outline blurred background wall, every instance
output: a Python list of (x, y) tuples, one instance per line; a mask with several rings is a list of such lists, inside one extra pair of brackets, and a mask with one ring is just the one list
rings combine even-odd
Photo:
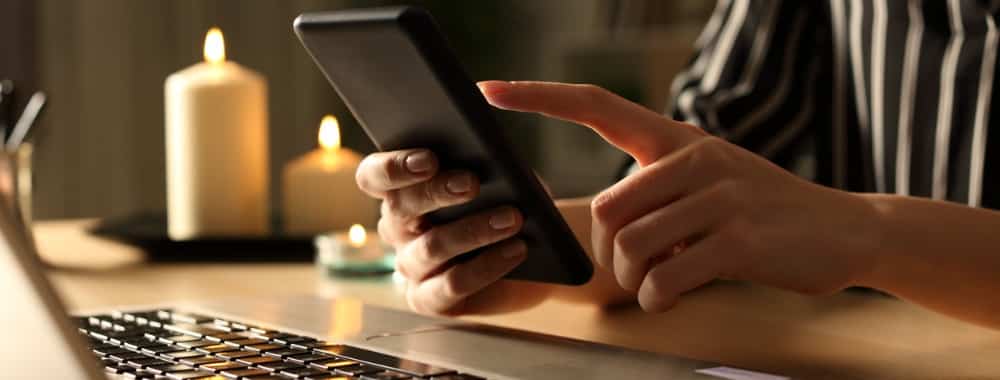
[[(597, 83), (660, 112), (667, 105), (669, 81), (691, 55), (691, 44), (715, 4), (705, 0), (419, 1), (309, 0), (70, 0), (3, 0), (0, 10), (0, 54), (0, 77), (19, 76), (18, 80), (49, 93), (51, 103), (36, 134), (34, 214), (36, 218), (99, 217), (165, 209), (163, 105), (163, 80), (170, 74), (200, 60), (205, 30), (216, 24), (224, 31), (229, 58), (264, 74), (269, 81), (272, 198), (278, 200), (281, 167), (292, 158), (315, 147), (318, 122), (328, 112), (341, 118), (345, 146), (367, 153), (373, 148), (291, 33), (291, 21), (300, 12), (403, 3), (426, 6), (435, 15), (473, 79), (526, 79)], [(587, 194), (608, 185), (626, 158), (585, 129), (532, 116), (501, 113), (504, 129), (518, 144), (519, 153), (531, 162), (559, 196)]]

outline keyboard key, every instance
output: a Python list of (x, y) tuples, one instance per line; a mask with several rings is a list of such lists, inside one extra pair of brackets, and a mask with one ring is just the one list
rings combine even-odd
[(134, 373), (128, 373), (124, 375), (125, 379), (137, 379), (148, 380), (155, 379), (157, 375), (151, 371), (143, 370), (139, 370)]
[(221, 324), (216, 321), (207, 324), (211, 324), (211, 328), (224, 332), (229, 333), (238, 332), (242, 330), (238, 330), (232, 328), (232, 327), (227, 324)]
[(249, 328), (248, 330), (254, 333), (264, 334), (273, 332), (277, 332), (272, 330), (266, 329), (262, 327), (256, 326), (248, 326)]
[(347, 376), (332, 374), (327, 375), (323, 375), (309, 376), (304, 379), (306, 380), (351, 380), (356, 378), (347, 377)]
[(302, 343), (313, 342), (317, 339), (307, 337), (290, 335), (292, 336), (273, 338), (272, 340), (277, 343), (287, 345), (295, 343)]
[(286, 338), (296, 337), (296, 335), (280, 332), (275, 331), (271, 331), (260, 333), (252, 330), (252, 336), (258, 338), (272, 340)]
[(93, 348), (92, 352), (99, 356), (106, 356), (116, 354), (125, 353), (131, 351), (112, 345), (107, 345)]
[(138, 339), (132, 339), (124, 341), (124, 347), (130, 350), (139, 350), (143, 348), (156, 346), (162, 343), (155, 342), (144, 338)]
[(185, 350), (179, 347), (164, 345), (159, 345), (150, 347), (142, 348), (141, 352), (153, 356), (157, 356), (161, 354), (183, 351)]
[(220, 342), (224, 341), (228, 341), (245, 339), (248, 337), (244, 335), (246, 334), (238, 333), (219, 332), (217, 333), (207, 334), (203, 337), (208, 340), (212, 340)]
[(335, 345), (325, 341), (311, 341), (309, 342), (300, 342), (291, 344), (290, 347), (293, 348), (308, 350), (312, 350), (314, 348)]
[(220, 331), (206, 327), (201, 325), (181, 324), (171, 324), (169, 325), (164, 325), (164, 329), (175, 332), (179, 334), (190, 335), (194, 336), (203, 337), (207, 334), (216, 334), (220, 332)]
[(180, 342), (176, 344), (177, 346), (189, 349), (192, 349), (202, 347), (211, 346), (219, 344), (219, 343), (203, 339), (198, 339), (194, 341)]
[(236, 362), (223, 362), (219, 363), (207, 364), (200, 366), (200, 368), (214, 371), (219, 372), (226, 370), (231, 370), (244, 369), (250, 366)]
[(484, 378), (475, 376), (467, 374), (448, 374), (450, 375), (435, 376), (430, 378), (433, 380), (487, 380)]
[(129, 360), (146, 358), (149, 356), (143, 354), (129, 351), (125, 351), (127, 352), (112, 354), (108, 357), (116, 361), (127, 361)]
[(428, 377), (446, 374), (456, 372), (452, 370), (392, 356), (351, 346), (341, 345), (333, 345), (314, 349), (316, 352), (333, 355), (371, 364), (392, 368), (412, 376), (421, 377)]
[(258, 367), (274, 372), (280, 371), (288, 369), (299, 368), (304, 367), (293, 363), (283, 362), (273, 362), (271, 363), (261, 363), (257, 365)]
[(299, 378), (309, 376), (322, 375), (329, 374), (329, 372), (313, 368), (305, 367), (298, 368), (294, 368), (280, 371), (280, 375), (286, 376), (294, 378)]
[(360, 363), (352, 360), (340, 359), (334, 359), (330, 360), (313, 362), (309, 364), (309, 365), (315, 368), (325, 369), (329, 370), (333, 370), (339, 367), (353, 366)]
[(286, 377), (274, 375), (261, 375), (259, 376), (255, 376), (247, 377), (244, 379), (251, 380), (287, 380), (288, 378)]
[(124, 365), (120, 365), (116, 368), (118, 374), (134, 373), (138, 371), (138, 368), (137, 368), (130, 366)]
[(160, 309), (152, 312), (156, 314), (156, 318), (162, 320), (170, 320), (171, 318), (171, 314), (173, 313), (173, 309), (165, 308), (167, 309)]
[(181, 351), (177, 352), (166, 353), (161, 355), (160, 356), (168, 360), (175, 360), (173, 361), (184, 359), (200, 357), (204, 356), (204, 354), (199, 352), (191, 351)]
[(245, 346), (254, 345), (265, 344), (269, 342), (265, 340), (257, 338), (247, 338), (243, 339), (233, 340), (225, 342), (227, 344), (236, 346), (241, 348)]
[(225, 370), (221, 372), (224, 377), (235, 379), (245, 377), (249, 377), (261, 375), (267, 375), (271, 373), (267, 370), (256, 368), (243, 368), (245, 369), (229, 370)]
[(179, 362), (183, 364), (188, 365), (193, 367), (206, 364), (219, 363), (226, 361), (212, 356), (205, 355), (196, 357), (180, 359)]
[(103, 322), (112, 319), (110, 315), (99, 315), (91, 316), (87, 317), (88, 324), (91, 326), (95, 326), (96, 327), (100, 326)]
[(283, 349), (267, 351), (263, 355), (273, 356), (282, 358), (286, 358), (290, 356), (307, 354), (310, 352), (303, 350), (288, 348)]
[(222, 358), (228, 360), (233, 360), (245, 357), (258, 356), (257, 352), (249, 350), (241, 350), (239, 351), (223, 352), (216, 354), (217, 357)]
[(157, 358), (147, 357), (148, 358), (128, 360), (128, 365), (138, 368), (143, 368), (155, 366), (169, 365), (173, 363), (163, 360)]
[(158, 316), (156, 311), (145, 311), (141, 312), (127, 312), (122, 320), (128, 321), (132, 321), (137, 324), (144, 325), (150, 324), (152, 322), (162, 323), (163, 319)]
[(201, 379), (210, 377), (215, 375), (213, 372), (201, 370), (192, 370), (194, 371), (176, 372), (167, 374), (168, 378), (176, 380)]
[(217, 353), (230, 351), (234, 351), (238, 350), (237, 348), (229, 345), (223, 344), (215, 344), (215, 345), (199, 347), (195, 349), (205, 353), (213, 354)]
[(314, 353), (316, 354), (307, 354), (291, 356), (285, 359), (288, 361), (295, 363), (304, 365), (316, 361), (323, 361), (331, 359), (334, 359), (334, 357), (326, 354)]
[(369, 365), (365, 364), (357, 364), (353, 365), (335, 368), (334, 372), (338, 374), (356, 377), (360, 376), (364, 374), (373, 373), (384, 371), (384, 369)]
[(189, 335), (174, 335), (172, 336), (162, 337), (158, 339), (160, 341), (166, 344), (173, 344), (189, 342), (198, 341), (203, 341), (200, 337)]
[(249, 330), (249, 326), (245, 324), (238, 322), (230, 321), (228, 325), (231, 329), (235, 330), (244, 331)]
[(189, 324), (200, 324), (210, 322), (214, 322), (215, 318), (205, 316), (191, 313), (175, 312), (170, 314), (170, 319), (174, 322)]
[(108, 333), (102, 330), (89, 330), (89, 335), (94, 338), (101, 341), (107, 341), (109, 338), (107, 334), (109, 334)]
[(413, 377), (402, 373), (386, 371), (375, 373), (361, 375), (361, 380), (404, 380), (413, 379)]
[(250, 365), (279, 362), (281, 359), (275, 357), (265, 356), (253, 356), (251, 357), (246, 357), (237, 359), (236, 361), (242, 363)]
[(83, 334), (88, 345), (88, 346), (92, 347), (100, 345), (107, 344), (106, 343), (98, 339), (91, 337), (85, 331)]
[(175, 372), (186, 372), (194, 370), (195, 368), (187, 365), (179, 364), (171, 364), (173, 365), (154, 366), (147, 368), (153, 371), (163, 374)]
[(274, 350), (284, 349), (285, 346), (277, 344), (264, 344), (260, 345), (251, 345), (243, 347), (245, 349), (255, 351), (264, 352)]

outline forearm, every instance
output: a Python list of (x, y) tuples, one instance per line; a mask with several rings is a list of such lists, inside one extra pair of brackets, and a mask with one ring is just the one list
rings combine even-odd
[(940, 312), (971, 322), (996, 328), (1000, 327), (1000, 233), (1000, 212), (971, 208), (952, 203), (889, 195), (862, 195), (875, 207), (878, 217), (873, 227), (878, 231), (879, 246), (872, 270), (858, 284), (880, 289)]

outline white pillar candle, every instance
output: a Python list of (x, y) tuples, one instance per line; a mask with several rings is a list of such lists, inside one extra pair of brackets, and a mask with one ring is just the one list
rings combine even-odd
[(282, 205), (284, 226), (286, 234), (294, 236), (305, 236), (345, 229), (356, 223), (374, 225), (378, 216), (378, 203), (360, 191), (355, 182), (355, 173), (361, 159), (359, 154), (349, 149), (340, 147), (340, 138), (339, 125), (334, 117), (326, 116), (321, 123), (319, 135), (320, 148), (310, 152), (289, 162), (283, 169)]
[(226, 61), (223, 37), (218, 29), (214, 28), (205, 36), (205, 60), (169, 76), (166, 80), (165, 91), (168, 215), (169, 235), (172, 239), (181, 240), (203, 237), (234, 237), (267, 235), (269, 231), (267, 84), (261, 75), (234, 62)]

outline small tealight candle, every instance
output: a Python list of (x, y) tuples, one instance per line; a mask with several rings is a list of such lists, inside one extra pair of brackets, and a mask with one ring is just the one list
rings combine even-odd
[(391, 273), (394, 269), (394, 257), (392, 248), (385, 244), (379, 238), (368, 238), (366, 229), (358, 224), (353, 224), (347, 232), (336, 232), (317, 236), (314, 241), (317, 251), (317, 265), (332, 275), (351, 276)]

